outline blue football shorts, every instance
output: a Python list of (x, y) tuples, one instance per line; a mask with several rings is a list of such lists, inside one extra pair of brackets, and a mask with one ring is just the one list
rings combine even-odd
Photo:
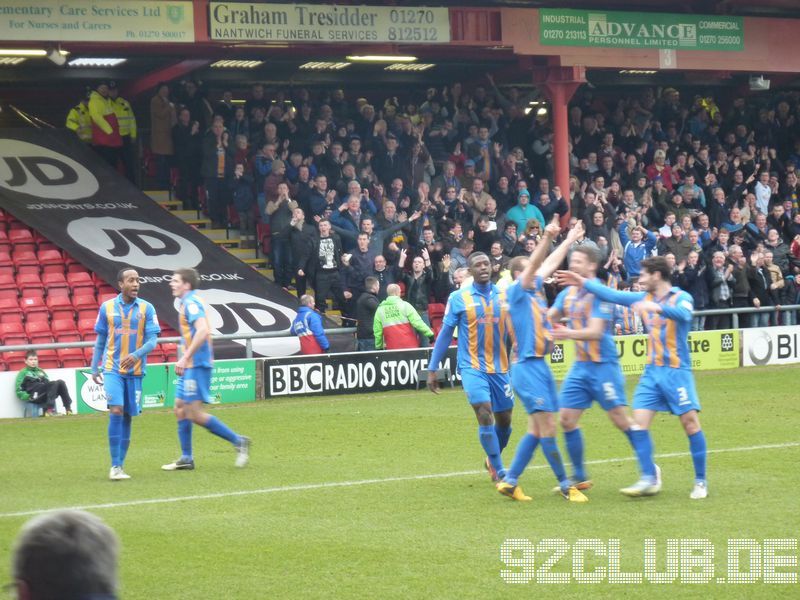
[(205, 403), (210, 403), (211, 399), (210, 392), (212, 368), (208, 367), (195, 367), (185, 369), (183, 375), (179, 376), (176, 387), (176, 398), (188, 402), (201, 401)]
[(683, 369), (660, 366), (647, 365), (634, 393), (633, 408), (669, 412), (679, 416), (691, 410), (701, 410), (692, 372), (688, 369)]
[(486, 402), (491, 402), (493, 412), (503, 412), (513, 409), (514, 401), (508, 374), (504, 373), (489, 374), (470, 368), (464, 368), (460, 373), (464, 390), (470, 404), (478, 404)]
[(141, 410), (142, 377), (132, 377), (122, 376), (116, 373), (110, 372), (103, 372), (103, 384), (108, 406), (122, 406), (124, 414), (132, 416), (137, 416)]
[(597, 401), (604, 410), (608, 411), (618, 406), (627, 406), (625, 393), (624, 378), (618, 364), (613, 362), (598, 363), (585, 361), (580, 361), (573, 364), (561, 387), (559, 398), (559, 407), (584, 410), (590, 408), (593, 401)]
[(536, 412), (558, 412), (558, 399), (555, 380), (548, 364), (543, 358), (528, 358), (514, 364), (511, 369), (511, 381), (513, 390), (522, 402), (528, 414), (532, 414)]

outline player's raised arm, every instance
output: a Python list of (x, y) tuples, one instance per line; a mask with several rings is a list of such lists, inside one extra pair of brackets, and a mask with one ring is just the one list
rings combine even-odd
[(560, 232), (560, 228), (558, 215), (554, 215), (552, 222), (545, 227), (543, 238), (537, 244), (519, 278), (520, 284), (525, 289), (534, 289), (534, 278), (543, 262), (553, 240), (557, 237)]
[[(584, 227), (583, 222), (579, 220), (569, 231), (564, 241), (549, 255), (538, 269), (536, 275), (545, 278), (549, 277), (563, 262), (569, 250), (570, 246), (578, 240), (584, 233)], [(555, 216), (553, 220), (558, 220)]]

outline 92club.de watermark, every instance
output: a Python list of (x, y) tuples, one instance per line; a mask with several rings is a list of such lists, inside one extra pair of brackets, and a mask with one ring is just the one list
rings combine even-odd
[[(564, 584), (571, 583), (594, 584), (606, 582), (612, 584), (798, 584), (798, 539), (729, 539), (725, 544), (715, 544), (707, 539), (672, 538), (664, 540), (644, 539), (641, 545), (623, 543), (618, 539), (605, 540), (594, 538), (578, 539), (572, 542), (559, 538), (537, 540), (511, 538), (500, 545), (501, 577), (507, 584)], [(623, 557), (627, 566), (624, 572), (621, 565)]]

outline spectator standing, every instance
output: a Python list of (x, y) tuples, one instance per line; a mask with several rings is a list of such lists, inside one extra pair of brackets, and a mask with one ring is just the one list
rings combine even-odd
[(634, 226), (629, 235), (630, 224), (626, 221), (619, 226), (619, 233), (621, 241), (623, 245), (623, 264), (629, 278), (638, 277), (641, 271), (641, 262), (650, 256), (657, 243), (657, 236), (652, 232), (648, 231), (640, 225)]
[[(719, 250), (712, 255), (711, 263), (707, 269), (706, 276), (709, 292), (711, 309), (726, 309), (731, 308), (732, 303), (733, 285), (737, 282), (733, 273), (734, 265), (726, 262), (725, 255)], [(730, 315), (712, 315), (707, 318), (707, 329), (730, 329)]]
[(201, 173), (201, 166), (203, 155), (203, 140), (198, 122), (192, 122), (190, 111), (184, 108), (179, 111), (178, 121), (172, 129), (172, 137), (175, 162), (178, 172), (176, 195), (182, 202), (183, 210), (197, 210), (199, 206), (198, 190), (202, 180)]
[(91, 118), (89, 113), (88, 102), (91, 90), (87, 88), (87, 92), (84, 98), (81, 99), (79, 103), (72, 107), (69, 112), (66, 121), (66, 127), (74, 132), (83, 143), (90, 144), (92, 141), (92, 135)]
[(60, 397), (67, 415), (72, 415), (72, 400), (64, 380), (50, 381), (45, 371), (39, 368), (37, 352), (33, 350), (27, 350), (25, 360), (25, 367), (17, 375), (15, 383), (17, 397), (22, 401), (30, 403), (45, 409), (45, 416), (51, 416), (56, 414), (55, 403), (56, 398)]
[[(270, 197), (267, 202), (266, 211), (270, 218), (271, 252), (271, 259), (276, 283), (287, 289), (292, 279), (292, 246), (290, 237), (291, 231), (291, 226), (294, 210), (298, 207), (298, 203), (290, 198), (290, 190), (287, 182), (283, 181), (277, 184), (274, 197)], [(269, 181), (275, 172), (266, 179)]]
[(110, 82), (109, 87), (109, 95), (119, 126), (122, 143), (120, 154), (127, 178), (136, 186), (138, 177), (136, 140), (138, 134), (135, 114), (129, 102), (125, 99), (119, 96), (119, 91), (115, 82)]
[(306, 223), (305, 214), (301, 208), (295, 208), (292, 212), (289, 235), (295, 285), (298, 296), (306, 294), (307, 282), (314, 280), (316, 258), (313, 255), (315, 247), (316, 232), (314, 227)]
[(241, 163), (235, 165), (233, 175), (229, 183), (234, 207), (239, 217), (240, 243), (240, 249), (252, 249), (256, 247), (255, 236), (255, 217), (254, 212), (256, 203), (253, 185), (253, 177), (251, 173), (245, 170), (245, 166)]
[(355, 315), (357, 322), (357, 332), (356, 334), (358, 351), (375, 351), (374, 321), (376, 312), (380, 303), (378, 299), (379, 282), (375, 277), (369, 276), (364, 279), (364, 290), (357, 300), (356, 304)]
[(228, 218), (227, 212), (229, 203), (229, 195), (227, 182), (233, 172), (234, 147), (229, 142), (229, 137), (221, 121), (215, 121), (203, 140), (202, 166), (201, 171), (205, 184), (208, 214), (212, 222), (212, 228), (227, 228)]
[(314, 297), (308, 294), (300, 296), (300, 305), (296, 316), (291, 326), (291, 333), (299, 337), (301, 348), (302, 355), (312, 355), (325, 353), (329, 350), (330, 344), (324, 330), (321, 315), (314, 309), (315, 301)]
[(323, 219), (318, 222), (318, 235), (315, 241), (314, 257), (317, 261), (315, 267), (314, 289), (316, 294), (316, 308), (321, 313), (325, 313), (328, 296), (332, 295), (344, 315), (347, 311), (347, 305), (340, 273), (342, 265), (342, 247), (340, 237), (332, 231), (330, 220)]
[(379, 305), (375, 315), (373, 328), (375, 340), (375, 346), (377, 350), (385, 349), (390, 350), (412, 348), (418, 348), (419, 344), (416, 332), (420, 332), (433, 342), (433, 333), (429, 326), (425, 324), (415, 309), (400, 297), (401, 289), (399, 285), (393, 283), (387, 287), (387, 298)]
[(159, 189), (168, 189), (170, 184), (170, 162), (175, 152), (173, 137), (173, 130), (177, 123), (177, 118), (175, 108), (169, 97), (170, 91), (168, 84), (159, 82), (156, 93), (150, 101), (150, 121), (151, 131), (150, 148), (156, 163), (156, 184)]
[(92, 147), (112, 168), (116, 168), (120, 157), (120, 151), (123, 144), (118, 121), (113, 102), (109, 96), (109, 86), (107, 81), (100, 81), (90, 96), (88, 106), (91, 120), (92, 134)]

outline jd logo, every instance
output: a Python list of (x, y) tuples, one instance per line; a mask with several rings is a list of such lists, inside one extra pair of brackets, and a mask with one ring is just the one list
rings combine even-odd
[(11, 191), (47, 199), (62, 201), (82, 199), (93, 196), (99, 189), (99, 183), (93, 174), (85, 167), (71, 158), (45, 147), (18, 140), (4, 139), (0, 145), (0, 186)]
[[(296, 314), (294, 310), (263, 298), (244, 293), (218, 289), (204, 289), (199, 292), (208, 307), (208, 316), (211, 329), (220, 334), (233, 334), (288, 330)], [(283, 356), (293, 354), (299, 351), (299, 340), (296, 336), (286, 335), (288, 337), (252, 339), (253, 352), (267, 356)], [(236, 344), (245, 345), (245, 340), (236, 340)]]
[(67, 233), (76, 242), (104, 259), (126, 264), (143, 269), (156, 269), (170, 271), (184, 267), (194, 267), (202, 261), (202, 255), (199, 249), (190, 241), (176, 234), (149, 223), (111, 217), (85, 217), (72, 221), (67, 228)]
[[(91, 373), (87, 371), (78, 371), (79, 382), (80, 386), (79, 396), (82, 402), (95, 411), (107, 411), (107, 401), (103, 386), (95, 383), (92, 379)], [(81, 377), (85, 379), (81, 383), (80, 379)]]

